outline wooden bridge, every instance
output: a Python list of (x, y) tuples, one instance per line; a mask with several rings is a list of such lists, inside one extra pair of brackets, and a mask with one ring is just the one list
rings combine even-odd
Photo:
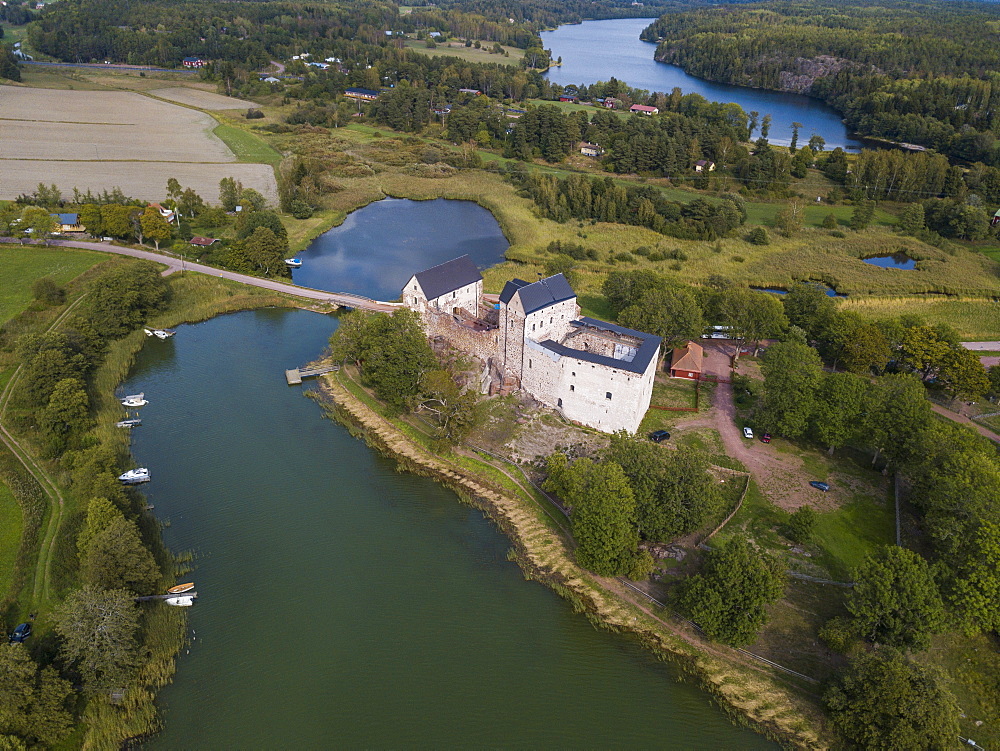
[(288, 385), (296, 385), (301, 384), (303, 379), (315, 377), (331, 372), (336, 372), (340, 370), (340, 365), (328, 365), (309, 368), (301, 368), (286, 370), (285, 374)]

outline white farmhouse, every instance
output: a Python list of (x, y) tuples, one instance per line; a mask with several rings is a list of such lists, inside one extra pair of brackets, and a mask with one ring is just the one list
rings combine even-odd
[(481, 274), (469, 256), (465, 255), (418, 273), (411, 277), (403, 288), (402, 297), (404, 304), (424, 315), (433, 310), (454, 314), (461, 308), (474, 316), (478, 314), (479, 302), (483, 292), (483, 282)]

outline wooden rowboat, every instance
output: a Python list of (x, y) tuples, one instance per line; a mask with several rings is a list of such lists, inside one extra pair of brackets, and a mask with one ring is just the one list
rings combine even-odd
[(195, 583), (185, 583), (169, 588), (167, 591), (168, 594), (179, 594), (190, 591), (195, 587)]

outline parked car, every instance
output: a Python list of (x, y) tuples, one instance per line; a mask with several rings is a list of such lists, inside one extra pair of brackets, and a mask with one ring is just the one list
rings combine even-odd
[(746, 439), (753, 439), (754, 435), (752, 429), (749, 427), (743, 427), (743, 437)]
[(665, 440), (669, 439), (671, 434), (665, 430), (658, 430), (653, 432), (649, 435), (649, 439), (655, 442), (659, 443)]
[(771, 442), (771, 435), (772, 434), (766, 433), (760, 438), (761, 442), (766, 444)]
[(31, 635), (32, 631), (31, 625), (28, 623), (20, 623), (9, 636), (9, 643), (22, 643)]
[(820, 481), (810, 481), (809, 485), (822, 491), (826, 492), (830, 490), (830, 486), (828, 483)]

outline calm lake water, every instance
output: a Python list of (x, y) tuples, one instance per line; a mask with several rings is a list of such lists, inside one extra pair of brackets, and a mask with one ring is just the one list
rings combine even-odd
[(761, 737), (733, 725), (703, 694), (626, 637), (598, 630), (546, 587), (525, 581), (516, 565), (505, 560), (509, 542), (483, 516), (428, 479), (401, 473), (340, 426), (323, 418), (318, 405), (284, 383), (283, 370), (316, 357), (337, 325), (337, 318), (296, 310), (271, 309), (228, 315), (180, 328), (174, 339), (147, 341), (123, 390), (145, 392), (150, 403), (142, 411), (143, 425), (133, 432), (133, 453), (141, 466), (149, 466), (153, 479), (144, 489), (159, 518), (171, 524), (163, 533), (170, 548), (196, 554), (194, 580), (201, 597), (190, 611), (191, 649), (180, 657), (175, 681), (160, 695), (167, 729), (148, 745), (157, 749), (498, 748), (775, 748)]
[(739, 104), (746, 112), (758, 111), (762, 117), (769, 113), (773, 119), (769, 137), (770, 143), (787, 145), (791, 138), (791, 122), (802, 122), (798, 143), (803, 146), (814, 133), (823, 136), (828, 150), (837, 147), (860, 149), (862, 142), (850, 137), (840, 115), (823, 103), (805, 96), (714, 83), (689, 75), (677, 66), (656, 62), (654, 56), (657, 44), (640, 41), (639, 35), (654, 19), (587, 20), (581, 24), (565, 25), (541, 35), (545, 47), (552, 50), (553, 59), (562, 56), (563, 66), (552, 68), (547, 75), (553, 81), (562, 85), (574, 84), (579, 85), (609, 80), (612, 76), (632, 87), (668, 93), (678, 86), (685, 93), (699, 93), (708, 100)]
[(348, 215), (343, 224), (324, 233), (299, 255), (304, 265), (292, 271), (294, 282), (298, 285), (335, 292), (350, 292), (385, 301), (398, 300), (404, 284), (414, 273), (465, 254), (469, 254), (481, 270), (501, 262), (509, 245), (492, 213), (473, 202), (442, 199), (419, 201), (387, 198), (368, 205)]
[(911, 270), (916, 268), (916, 261), (910, 258), (904, 253), (897, 253), (886, 256), (876, 256), (863, 259), (865, 263), (885, 268), (905, 270)]

